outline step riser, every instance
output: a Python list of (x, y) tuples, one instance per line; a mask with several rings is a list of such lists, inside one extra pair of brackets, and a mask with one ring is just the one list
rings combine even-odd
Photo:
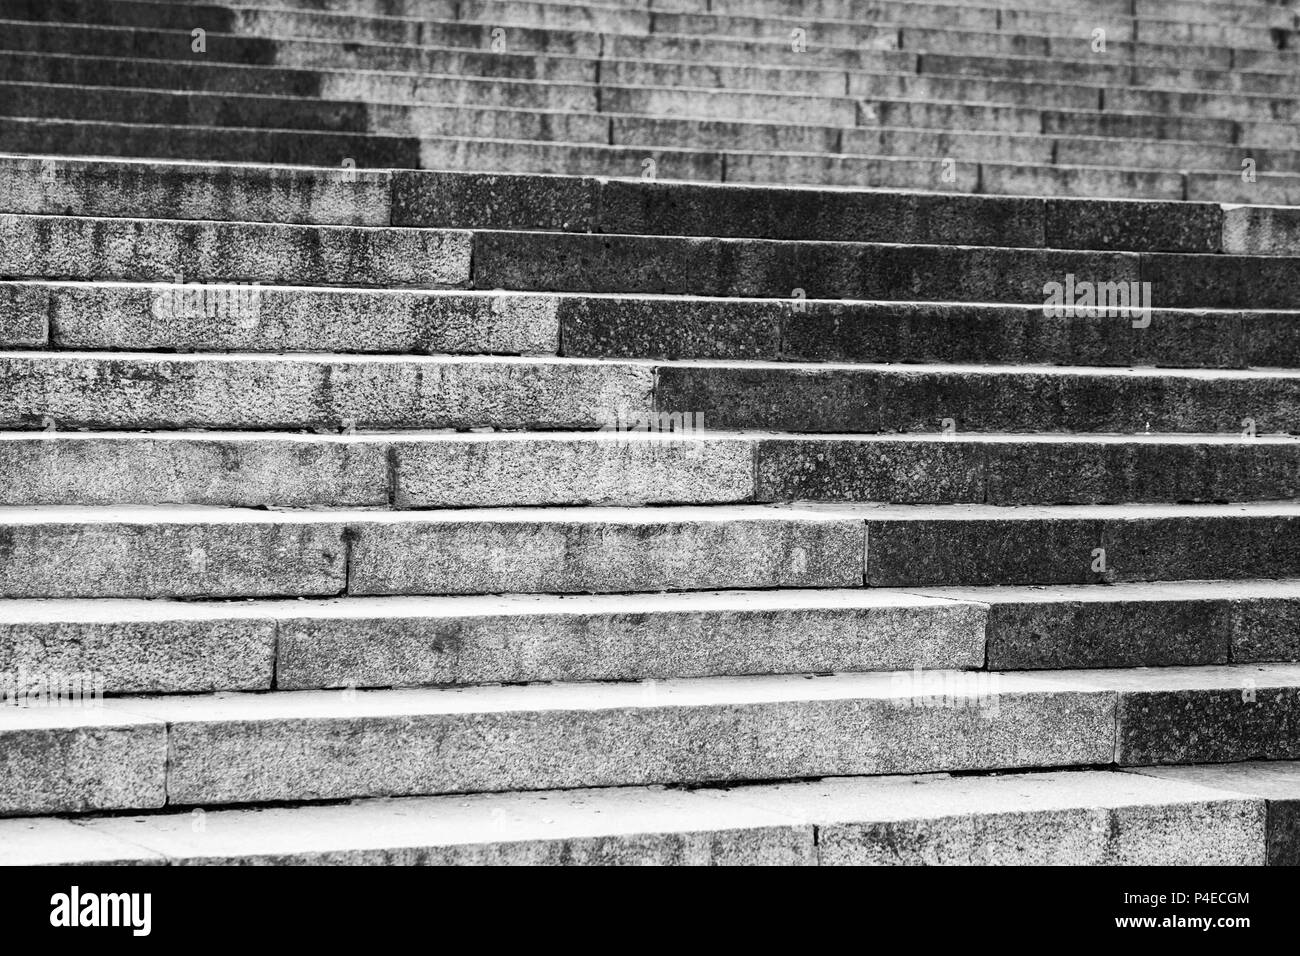
[[(359, 168), (421, 168), (422, 142), (412, 137), (386, 137), (362, 134), (334, 134), (309, 131), (282, 131), (228, 128), (140, 126), (34, 119), (12, 119), (0, 117), (0, 148), (7, 153), (56, 154), (212, 162), (255, 162), (269, 164), (338, 167), (349, 160)], [(720, 174), (705, 179), (720, 180)]]
[[(0, 283), (0, 300), (6, 311), (3, 347), (95, 351), (318, 352), (548, 355), (562, 353), (575, 358), (644, 359), (714, 359), (865, 363), (911, 362), (1215, 368), (1300, 367), (1300, 356), (1289, 334), (1294, 321), (1289, 313), (1197, 313), (1157, 310), (1146, 328), (1134, 328), (1130, 318), (1046, 317), (1038, 307), (807, 302), (802, 313), (781, 302), (761, 301), (560, 298), (533, 294), (461, 294), (278, 289), (273, 287)], [(1258, 237), (1265, 244), (1286, 239), (1263, 228)]]
[[(0, 358), (1, 427), (12, 429), (103, 429), (374, 430), (411, 428), (632, 429), (639, 415), (690, 415), (709, 429), (844, 433), (921, 432), (991, 432), (1190, 433), (1232, 436), (1292, 433), (1300, 419), (1300, 379), (1258, 376), (1247, 377), (1006, 370), (939, 371), (886, 368), (805, 368), (629, 364), (533, 360), (409, 360), (127, 357), (9, 353)], [(817, 414), (818, 402), (833, 402), (832, 411)]]
[[(873, 132), (878, 129), (934, 129), (960, 135), (1001, 133), (1023, 137), (1100, 138), (1112, 152), (1111, 165), (1138, 160), (1124, 141), (1135, 139), (1174, 144), (1179, 155), (1208, 169), (1229, 143), (1249, 144), (1249, 149), (1297, 150), (1300, 136), (1274, 108), (1261, 110), (1272, 120), (1154, 115), (885, 100), (854, 100), (730, 91), (602, 88), (598, 103), (595, 88), (560, 85), (520, 87), (517, 97), (497, 88), (501, 103), (480, 103), (451, 91), (437, 98), (444, 102), (411, 105), (352, 101), (348, 90), (344, 99), (299, 98), (11, 83), (5, 85), (4, 116), (210, 127), (227, 126), (395, 136), (451, 136), (673, 148), (873, 154), (884, 149)], [(970, 162), (1021, 159), (1046, 141), (1024, 143), (1019, 153), (963, 148), (961, 158)]]
[(1300, 616), (1300, 603), (1290, 597), (1228, 600), (1202, 599), (1158, 601), (1068, 602), (995, 602), (990, 606), (987, 633), (987, 666), (994, 670), (1031, 670), (1071, 668), (1181, 666), (1292, 660), (1300, 658), (1300, 647), (1291, 635)]
[(27, 602), (9, 602), (10, 623), (0, 626), (0, 672), (38, 687), (43, 675), (87, 675), (103, 694), (182, 693), (584, 681), (666, 680), (710, 676), (847, 673), (911, 668), (1008, 671), (1290, 662), (1300, 659), (1300, 597), (1264, 583), (1243, 582), (1234, 596), (1204, 597), (1185, 586), (1157, 585), (1165, 591), (1120, 590), (1114, 599), (1070, 592), (1022, 597), (1013, 589), (928, 590), (930, 597), (879, 591), (811, 592), (794, 601), (769, 599), (766, 592), (739, 593), (694, 609), (684, 601), (667, 608), (660, 597), (616, 596), (622, 609), (591, 608), (589, 599), (516, 598), (487, 609), (475, 598), (433, 598), (391, 606), (380, 598), (306, 606), (298, 602), (239, 603), (231, 614), (222, 604), (176, 606), (170, 615), (145, 616), (132, 602), (109, 606), (67, 604), (36, 619), (21, 609)]
[(427, 230), (376, 230), (244, 223), (240, 224), (0, 215), (0, 277), (94, 279), (264, 282), (273, 284), (382, 286), (440, 288), (466, 285), (470, 278), (470, 233)]
[(171, 620), (22, 622), (0, 625), (0, 673), (26, 675), (35, 682), (44, 674), (93, 674), (104, 694), (457, 685), (558, 681), (617, 681), (762, 674), (852, 672), (922, 668), (976, 669), (984, 664), (984, 611), (980, 605), (902, 596), (876, 603), (864, 595), (856, 607), (805, 600), (799, 608), (765, 600), (759, 592), (725, 610), (691, 610), (593, 611), (539, 610), (533, 614), (415, 610), (405, 614), (380, 607), (368, 616), (331, 616), (328, 606), (295, 618), (292, 607), (276, 607), (265, 616), (239, 617), (186, 620), (182, 610)]
[[(581, 521), (534, 523), (463, 520), (352, 524), (348, 529), (325, 518), (305, 525), (143, 524), (9, 526), (9, 550), (0, 572), (0, 597), (308, 596), (413, 594), (558, 593), (799, 587), (856, 587), (862, 584), (863, 529), (860, 521), (785, 520), (776, 512), (767, 520), (668, 521), (608, 524)], [(243, 561), (237, 556), (246, 549), (257, 553)]]
[(863, 582), (872, 587), (967, 586), (1300, 577), (1300, 523), (1287, 513), (1115, 517), (987, 518), (956, 515), (810, 519), (775, 510), (761, 519), (671, 520), (605, 523), (595, 519), (489, 521), (432, 511), (433, 519), (337, 522), (324, 515), (305, 523), (242, 523), (215, 518), (195, 524), (66, 521), (43, 524), (9, 524), (5, 531), (8, 547), (0, 573), (0, 597), (209, 597), (618, 592), (810, 587), (859, 587)]
[(0, 506), (181, 504), (287, 508), (439, 508), (577, 505), (704, 504), (784, 501), (1030, 504), (1081, 503), (1272, 501), (1300, 497), (1300, 443), (1263, 442), (1196, 444), (916, 441), (761, 440), (699, 437), (618, 441), (616, 437), (489, 442), (452, 439), (412, 442), (359, 439), (350, 440), (82, 438), (74, 434), (0, 441)]
[(865, 432), (922, 431), (1034, 433), (1064, 431), (1095, 433), (1185, 432), (1241, 435), (1253, 421), (1258, 433), (1292, 432), (1300, 418), (1300, 392), (1293, 393), (1290, 379), (1264, 378), (1218, 380), (1157, 375), (1016, 373), (906, 372), (889, 369), (749, 369), (721, 366), (665, 365), (657, 370), (656, 407), (704, 411), (710, 428), (819, 432)]
[(151, 163), (94, 163), (15, 157), (0, 159), (5, 176), (0, 211), (30, 215), (62, 214), (74, 210), (82, 216), (381, 226), (549, 230), (709, 237), (723, 229), (733, 237), (1036, 247), (1215, 252), (1258, 230), (1244, 228), (1240, 211), (1224, 211), (1210, 204), (1143, 204), (885, 193), (844, 194), (804, 189), (763, 189), (585, 178), (536, 180), (521, 176), (348, 170), (258, 170), (235, 166), (207, 167)]
[[(152, 723), (147, 736), (132, 734), (139, 785), (130, 797), (139, 806), (241, 803), (364, 796), (627, 785), (667, 782), (780, 779), (838, 775), (959, 770), (992, 765), (1016, 767), (1106, 764), (1112, 760), (1116, 702), (1112, 693), (1045, 693), (1002, 694), (994, 709), (901, 707), (892, 699), (756, 703), (740, 707), (674, 707), (597, 711), (561, 710), (407, 716), (172, 723), (162, 735)], [(0, 813), (81, 812), (121, 805), (124, 796), (105, 792), (93, 773), (108, 770), (104, 763), (65, 766), (50, 753), (87, 750), (89, 734), (79, 729), (1, 732), (5, 753), (31, 754), (30, 781), (16, 794), (11, 782), (0, 791)], [(683, 740), (707, 741), (706, 747), (683, 750)], [(937, 752), (935, 740), (953, 741)]]
[[(435, 76), (418, 82), (407, 75), (258, 72), (110, 59), (0, 60), (0, 80), (5, 80), (10, 115), (120, 116), (145, 122), (158, 120), (180, 108), (164, 90), (187, 89), (183, 120), (187, 125), (215, 125), (236, 120), (242, 125), (296, 126), (305, 121), (311, 128), (373, 129), (378, 132), (414, 131), (426, 125), (430, 104), (616, 114), (664, 114), (690, 118), (732, 118), (761, 115), (765, 123), (918, 127), (1074, 135), (1230, 142), (1247, 135), (1234, 124), (1250, 120), (1250, 142), (1294, 144), (1276, 125), (1295, 119), (1289, 100), (1171, 92), (903, 76), (896, 74), (848, 74), (848, 97), (838, 74), (816, 84), (824, 95), (787, 96), (791, 89), (780, 71), (760, 90), (673, 90), (670, 84), (690, 85), (688, 77), (646, 77), (653, 89), (629, 88), (617, 76), (602, 75), (601, 85), (471, 80)], [(238, 118), (211, 97), (218, 92), (242, 97)], [(289, 97), (341, 101), (319, 108), (296, 102), (288, 112), (280, 106)], [(554, 135), (574, 140), (591, 134), (571, 125)], [(1103, 103), (1106, 111), (1164, 116), (1114, 116), (1095, 112)], [(969, 105), (956, 106), (931, 100), (967, 100)], [(1040, 111), (1042, 103), (1050, 101), (1057, 110)], [(135, 87), (130, 90), (103, 90), (98, 87)]]
[[(524, 705), (525, 687), (395, 692), (322, 692), (218, 701), (204, 708), (202, 698), (124, 699), (79, 711), (19, 710), (1, 733), (8, 767), (26, 772), (0, 775), (0, 813), (82, 812), (116, 807), (271, 802), (507, 790), (780, 779), (1060, 766), (1141, 765), (1295, 759), (1300, 749), (1287, 731), (1300, 711), (1293, 668), (1226, 668), (1189, 688), (1135, 689), (1098, 671), (1051, 675), (1038, 682), (1013, 675), (989, 675), (985, 690), (945, 699), (946, 672), (885, 674), (806, 679), (776, 678), (719, 679), (702, 682), (701, 699), (678, 698), (692, 683), (554, 686), (569, 695), (539, 709)], [(110, 737), (130, 769), (111, 790), (91, 741)], [(827, 693), (853, 688), (853, 697), (752, 697), (745, 686)], [(476, 701), (497, 701), (500, 709), (477, 710)], [(726, 703), (725, 693), (739, 693), (744, 702)], [(91, 758), (64, 762), (52, 753)]]
[(249, 285), (117, 285), (0, 283), (0, 302), (15, 324), (4, 329), (11, 347), (42, 345), (69, 350), (243, 352), (329, 352), (333, 353), (554, 355), (559, 351), (561, 317), (566, 308), (559, 298), (541, 295), (450, 294), (387, 290), (368, 292), (360, 290), (290, 289)]
[[(703, 136), (688, 131), (685, 150), (664, 149), (653, 134), (638, 137), (644, 145), (607, 146), (455, 137), (413, 137), (236, 128), (138, 126), (0, 117), (0, 150), (39, 154), (57, 153), (225, 162), (249, 161), (316, 166), (393, 167), (589, 176), (594, 169), (611, 176), (636, 178), (646, 171), (646, 161), (653, 158), (658, 178), (719, 183), (726, 182), (898, 188), (945, 192), (982, 192), (999, 196), (1047, 195), (1084, 197), (1293, 204), (1300, 193), (1300, 177), (1260, 172), (1255, 183), (1242, 183), (1238, 170), (1246, 154), (1268, 169), (1296, 170), (1297, 151), (1148, 142), (1134, 145), (1121, 140), (1032, 138), (973, 134), (880, 130), (846, 131), (854, 148), (887, 156), (771, 153), (760, 143), (752, 153), (697, 150)], [(1047, 166), (1054, 145), (1059, 153), (1085, 165)], [(955, 167), (938, 160), (908, 159), (916, 155), (950, 155)], [(1135, 168), (1098, 168), (1091, 164), (1118, 161)], [(1162, 171), (1171, 166), (1193, 168), (1187, 173)], [(1225, 172), (1195, 172), (1197, 168), (1224, 168)], [(672, 139), (678, 134), (657, 130)]]
[(1169, 581), (1286, 576), (1300, 572), (1300, 524), (1290, 518), (1221, 517), (1205, 518), (1191, 516), (1122, 520), (1064, 518), (1042, 521), (982, 519), (959, 520), (867, 521), (867, 586), (880, 587), (1017, 585), (1034, 584), (1095, 584), (1134, 581)]
[(10, 357), (0, 362), (0, 392), (13, 401), (0, 418), (5, 427), (142, 429), (223, 428), (266, 430), (321, 429), (331, 431), (418, 428), (596, 429), (617, 424), (619, 417), (651, 412), (652, 367), (609, 363), (532, 363), (524, 360), (416, 361), (325, 361), (284, 359), (210, 360), (195, 364), (166, 359), (50, 357)]

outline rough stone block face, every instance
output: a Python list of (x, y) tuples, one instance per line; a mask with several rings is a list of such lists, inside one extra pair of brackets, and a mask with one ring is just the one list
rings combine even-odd
[(1067, 431), (1135, 433), (1150, 425), (1152, 431), (1240, 434), (1242, 419), (1251, 418), (1260, 434), (1287, 431), (1300, 413), (1300, 381), (1262, 377), (1217, 379), (1207, 374), (1070, 372), (987, 369), (951, 371), (837, 367), (829, 369), (681, 364), (660, 368), (655, 400), (661, 409), (695, 409), (711, 417), (712, 427), (817, 432), (941, 431), (947, 418), (955, 431), (1026, 432)]
[(7, 157), (0, 161), (0, 210), (9, 213), (71, 215), (81, 216), (324, 224), (384, 227), (389, 225), (389, 172), (381, 171), (302, 170), (281, 167), (209, 166), (130, 162), (109, 163), (27, 157)]
[[(670, 780), (745, 780), (966, 769), (981, 766), (1028, 766), (1101, 763), (1110, 759), (1114, 727), (1113, 694), (1023, 689), (1001, 691), (994, 708), (903, 706), (890, 688), (890, 675), (853, 675), (816, 680), (877, 688), (876, 693), (836, 696), (833, 683), (809, 700), (806, 678), (781, 678), (799, 687), (798, 699), (703, 698), (675, 703), (673, 686), (657, 684), (658, 704), (637, 706), (639, 686), (593, 685), (590, 693), (615, 696), (598, 708), (518, 705), (479, 708), (472, 703), (498, 690), (358, 693), (358, 708), (350, 718), (336, 707), (341, 692), (303, 692), (288, 710), (245, 711), (249, 701), (181, 716), (193, 704), (185, 699), (149, 704), (147, 712), (172, 716), (168, 795), (179, 804), (291, 799), (309, 793), (315, 798), (652, 783)], [(403, 700), (400, 713), (371, 711)], [(435, 703), (468, 694), (450, 708)], [(682, 740), (695, 740), (699, 745), (683, 751)]]
[(1300, 258), (1250, 257), (1231, 255), (1189, 257), (1158, 253), (1143, 253), (1141, 272), (1142, 281), (1151, 283), (1153, 302), (1160, 307), (1215, 308), (1295, 309), (1298, 301), (1295, 290), (1300, 282)]
[(165, 770), (168, 749), (166, 724), (149, 718), (118, 713), (102, 707), (16, 707), (7, 702), (0, 709), (0, 816), (85, 812), (129, 808), (157, 808), (167, 801)]
[(1032, 583), (1077, 584), (1098, 582), (1100, 576), (1091, 569), (1102, 523), (1085, 518), (1055, 518), (1043, 516), (1040, 520), (977, 518), (954, 520), (927, 520), (922, 517), (892, 521), (867, 519), (867, 585), (875, 586), (1028, 584)]
[(38, 286), (23, 284), (0, 283), (0, 348), (9, 349), (44, 347), (48, 341), (48, 299), (43, 289)]
[(108, 694), (202, 692), (217, 690), (269, 690), (273, 685), (276, 633), (272, 621), (198, 614), (187, 617), (182, 607), (168, 617), (165, 613), (150, 617), (145, 610), (136, 615), (121, 602), (85, 609), (66, 602), (34, 602), (6, 601), (4, 622), (0, 624), (0, 673), (89, 674), (102, 683), (102, 691)]
[(1300, 597), (1286, 598), (1242, 598), (1234, 601), (1231, 611), (1232, 633), (1232, 659), (1239, 662), (1300, 661)]
[[(1110, 679), (1120, 690), (1116, 761), (1122, 765), (1218, 763), (1257, 759), (1288, 760), (1300, 756), (1295, 728), (1300, 710), (1300, 693), (1294, 683), (1296, 675), (1294, 665), (1274, 665), (1270, 667), (1190, 670), (1162, 679), (1159, 673), (1144, 686), (1122, 676)], [(1089, 675), (1109, 676), (1095, 671)]]
[(1249, 761), (1222, 765), (1134, 768), (1131, 773), (1221, 790), (1227, 794), (1244, 796), (1263, 801), (1266, 807), (1267, 819), (1266, 853), (1268, 866), (1295, 866), (1300, 859), (1300, 764), (1280, 760), (1263, 762)]
[(352, 553), (349, 594), (566, 593), (788, 587), (855, 587), (862, 583), (862, 522), (788, 517), (775, 509), (762, 516), (697, 513), (696, 518), (675, 514), (601, 512), (557, 518), (545, 512), (467, 515), (432, 514), (426, 517), (357, 523)]
[(757, 240), (484, 232), (475, 234), (474, 287), (600, 292), (677, 293), (732, 296), (797, 297), (800, 288), (808, 298), (915, 299), (967, 302), (1041, 301), (1046, 281), (1064, 281), (1068, 272), (1114, 283), (1138, 280), (1138, 258), (1131, 254), (930, 246), (921, 247), (865, 244), (787, 243)]
[(209, 597), (327, 595), (341, 593), (345, 586), (345, 558), (342, 525), (324, 521), (307, 523), (229, 520), (214, 512), (210, 520), (170, 521), (147, 512), (132, 514), (127, 510), (83, 518), (73, 514), (15, 522), (0, 513), (0, 597)]
[(7, 400), (0, 423), (9, 428), (53, 425), (58, 428), (218, 428), (263, 429), (430, 428), (593, 428), (648, 409), (653, 370), (645, 366), (549, 361), (423, 359), (373, 360), (336, 357), (141, 357), (41, 355), (0, 357), (0, 392)]
[(0, 276), (18, 278), (72, 278), (80, 280), (161, 280), (191, 282), (261, 282), (273, 284), (379, 286), (442, 288), (468, 285), (470, 265), (470, 235), (465, 232), (292, 226), (294, 225), (0, 215)]
[(697, 435), (688, 438), (657, 432), (603, 432), (594, 439), (521, 439), (408, 441), (393, 443), (396, 506), (400, 508), (521, 506), (560, 504), (721, 503), (753, 500), (753, 450), (746, 440), (710, 439)]
[(794, 596), (758, 594), (693, 595), (678, 599), (514, 598), (466, 607), (464, 599), (438, 599), (332, 610), (329, 606), (279, 620), (278, 688), (284, 689), (359, 686), (398, 686), (538, 681), (635, 680), (758, 674), (849, 672), (919, 667), (978, 668), (984, 661), (983, 608), (972, 603), (908, 597), (880, 598), (866, 591), (850, 599), (803, 591)]
[(509, 175), (489, 175), (402, 170), (393, 172), (393, 226), (545, 230), (592, 231), (597, 215), (596, 199), (599, 186), (597, 180)]
[(925, 776), (842, 779), (738, 789), (723, 793), (763, 809), (807, 819), (816, 825), (820, 865), (1117, 865), (1215, 862), (1259, 865), (1263, 861), (1264, 811), (1263, 802), (1189, 783), (1130, 779), (1130, 775), (1112, 772), (1049, 772), (978, 777)]
[(1223, 664), (1228, 662), (1231, 607), (1226, 602), (1189, 600), (1117, 600), (1017, 602), (1013, 599), (998, 600), (989, 607), (987, 667), (996, 670), (1006, 670)]
[(1135, 518), (1105, 522), (1101, 544), (1106, 549), (1109, 581), (1263, 578), (1294, 576), (1300, 567), (1300, 517), (1292, 515), (1253, 515), (1248, 513), (1238, 516), (1168, 516), (1152, 519)]
[(562, 297), (558, 301), (564, 355), (575, 357), (641, 358), (772, 359), (782, 353), (781, 317), (790, 307), (784, 303), (693, 298), (689, 300), (652, 299), (632, 297), (606, 298)]
[(57, 434), (38, 437), (0, 439), (0, 505), (142, 505), (170, 503), (243, 507), (365, 507), (386, 506), (389, 501), (389, 478), (386, 451), (383, 442), (323, 438), (295, 439), (105, 436), (95, 438)]
[(89, 349), (266, 352), (270, 351), (396, 353), (555, 354), (559, 343), (558, 301), (548, 296), (474, 293), (468, 294), (403, 290), (285, 289), (268, 286), (228, 285), (111, 285), (59, 284), (42, 287), (53, 331), (53, 344), (62, 349)]
[(867, 521), (867, 582), (870, 586), (1063, 584), (1291, 577), (1297, 564), (1293, 528), (1295, 520), (1288, 505), (1207, 506), (1195, 511), (1163, 506), (1132, 506), (1125, 508), (1029, 508), (1018, 510), (964, 506), (926, 508), (881, 507), (862, 511)]
[(1107, 503), (1177, 501), (1206, 501), (1283, 500), (1295, 497), (1300, 487), (1300, 472), (1297, 467), (1300, 444), (1293, 442), (1247, 442), (1229, 437), (1219, 442), (1150, 442), (1138, 438), (1124, 442), (1067, 442), (1045, 441), (983, 443), (989, 504)]
[(688, 236), (717, 236), (720, 230), (733, 237), (852, 242), (893, 242), (1031, 247), (1042, 246), (1042, 202), (1037, 200), (876, 192), (846, 193), (804, 188), (707, 187), (698, 184), (610, 180), (600, 185), (600, 231), (607, 233)]
[(915, 441), (811, 439), (762, 439), (757, 446), (758, 501), (876, 501), (910, 503), (983, 501), (985, 481), (983, 451), (966, 443)]
[(1300, 218), (1295, 209), (1285, 206), (1254, 205), (1250, 206), (1223, 206), (1222, 249), (1224, 253), (1241, 256), (1293, 256), (1300, 247)]

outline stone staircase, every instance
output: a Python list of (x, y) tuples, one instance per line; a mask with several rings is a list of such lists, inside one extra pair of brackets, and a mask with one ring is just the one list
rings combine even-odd
[(229, 161), (625, 176), (735, 182), (887, 187), (940, 191), (1272, 203), (1300, 203), (1297, 11), (1257, 0), (1019, 0), (1011, 7), (974, 0), (612, 0), (605, 4), (484, 0), (256, 0), (258, 7), (171, 0), (0, 0), (0, 151)]
[[(1283, 205), (1297, 176), (1287, 110), (1297, 101), (1292, 10), (1260, 3), (1123, 0), (992, 9), (969, 3), (755, 0), (609, 4), (263, 0), (261, 8), (117, 0), (0, 1), (0, 582), (0, 863), (1297, 863), (1300, 848), (1300, 207)], [(1044, 307), (1049, 285), (1150, 289), (1149, 306), (1104, 315)], [(1092, 20), (1108, 30), (1106, 54), (1090, 52)]]

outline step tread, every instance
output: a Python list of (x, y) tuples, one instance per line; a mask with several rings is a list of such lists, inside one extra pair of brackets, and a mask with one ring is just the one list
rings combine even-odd
[[(192, 812), (80, 819), (30, 818), (0, 820), (0, 865), (141, 861), (172, 862), (292, 858), (361, 862), (407, 851), (480, 847), (527, 862), (531, 845), (600, 842), (604, 853), (593, 853), (591, 862), (633, 861), (654, 848), (654, 835), (703, 836), (719, 844), (728, 833), (743, 841), (729, 862), (817, 862), (814, 829), (829, 831), (909, 822), (928, 825), (938, 835), (961, 828), (960, 820), (983, 821), (990, 831), (1001, 817), (1012, 834), (1025, 816), (1040, 826), (1062, 816), (1070, 829), (1095, 834), (1108, 828), (1096, 825), (1114, 812), (1142, 808), (1195, 819), (1207, 808), (1236, 809), (1248, 817), (1259, 801), (1197, 781), (1105, 771), (1058, 771), (981, 777), (938, 774), (912, 777), (836, 778), (798, 783), (695, 790), (643, 787), (360, 800), (340, 805), (206, 811), (199, 827)], [(716, 852), (700, 845), (674, 862), (712, 862)], [(1238, 829), (1262, 846), (1262, 821)], [(1260, 847), (1248, 852), (1224, 855), (1238, 863), (1260, 856)], [(963, 850), (959, 833), (950, 833), (955, 857)], [(1164, 862), (1157, 839), (1149, 862)], [(1141, 835), (1132, 849), (1141, 859)]]
[(0, 728), (76, 727), (82, 725), (163, 723), (172, 728), (186, 724), (330, 720), (359, 721), (407, 716), (549, 712), (632, 711), (693, 708), (731, 708), (787, 702), (846, 701), (897, 701), (924, 692), (924, 679), (952, 675), (970, 689), (982, 682), (981, 693), (1002, 696), (1098, 695), (1300, 688), (1300, 664), (1270, 663), (1157, 668), (988, 672), (928, 670), (914, 686), (912, 672), (890, 672), (678, 678), (652, 681), (560, 683), (368, 690), (315, 690), (103, 698), (102, 706), (69, 709), (53, 707), (4, 708), (0, 713)]

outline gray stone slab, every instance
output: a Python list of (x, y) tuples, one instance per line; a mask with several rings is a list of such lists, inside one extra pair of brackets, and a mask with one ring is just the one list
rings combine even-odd
[(759, 507), (719, 506), (671, 509), (500, 510), (469, 512), (399, 513), (356, 524), (348, 591), (352, 594), (450, 594), (510, 592), (549, 593), (642, 591), (788, 587), (853, 587), (862, 584), (862, 522)]

